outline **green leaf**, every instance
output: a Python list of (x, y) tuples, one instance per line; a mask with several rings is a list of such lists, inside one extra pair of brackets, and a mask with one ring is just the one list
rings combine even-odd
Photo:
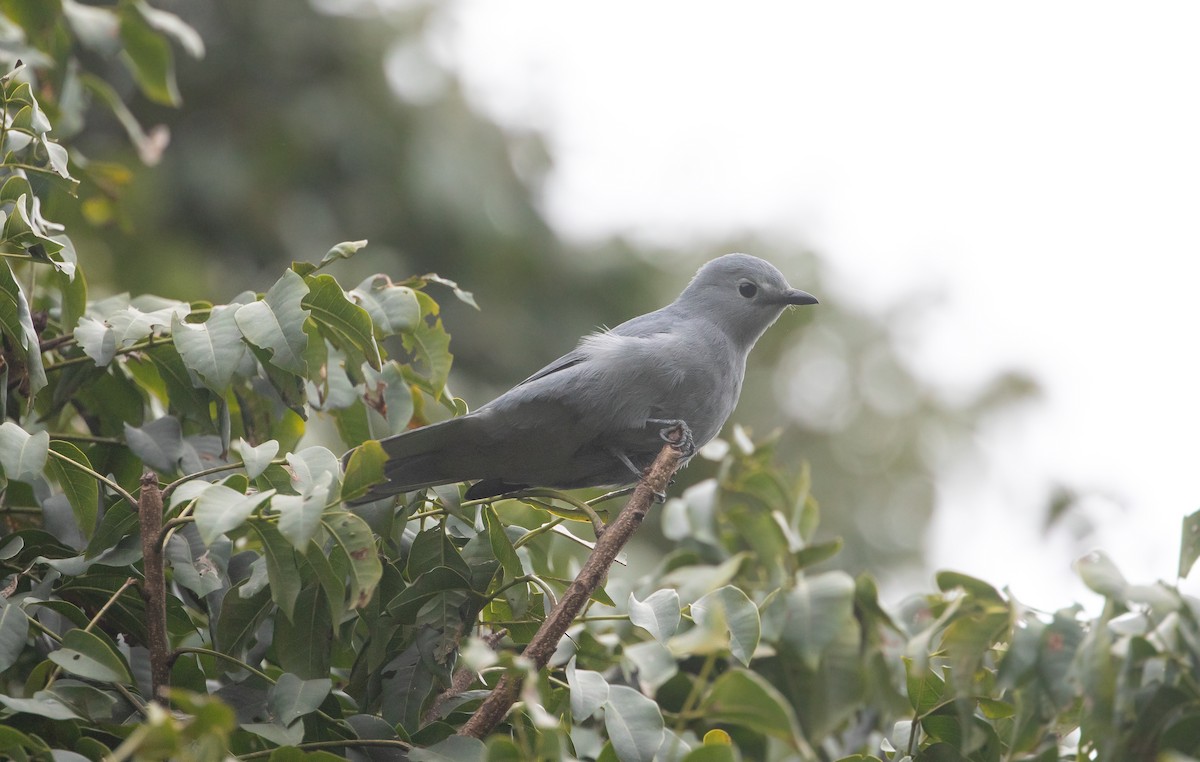
[(377, 389), (379, 384), (383, 385), (382, 399), (388, 425), (387, 432), (392, 435), (406, 431), (414, 413), (414, 405), (412, 388), (404, 377), (403, 366), (393, 361), (386, 364), (377, 376), (371, 370), (367, 375), (368, 383), (374, 382)]
[(198, 497), (193, 514), (197, 529), (204, 544), (210, 546), (223, 534), (242, 525), (256, 508), (275, 494), (274, 490), (245, 495), (231, 488), (217, 484), (208, 488)]
[[(49, 458), (46, 464), (46, 470), (51, 479), (58, 483), (66, 496), (85, 540), (90, 540), (95, 530), (98, 516), (99, 494), (99, 485), (95, 478), (82, 470), (68, 465), (59, 458)], [(73, 444), (65, 441), (56, 440), (49, 443), (49, 449), (65, 457), (71, 462), (91, 470), (91, 463), (83, 452)]]
[(624, 762), (651, 762), (660, 747), (664, 731), (663, 719), (658, 705), (635, 690), (626, 686), (615, 685), (610, 687), (608, 700), (604, 703), (604, 715), (605, 727), (619, 758)]
[(275, 458), (280, 448), (280, 443), (275, 440), (269, 440), (257, 446), (253, 447), (243, 439), (239, 439), (232, 447), (233, 451), (240, 457), (244, 465), (247, 477), (252, 480), (258, 478), (267, 468)]
[(72, 277), (62, 273), (57, 273), (54, 279), (61, 292), (62, 323), (64, 330), (73, 330), (81, 317), (85, 314), (88, 294), (86, 279), (82, 270), (77, 270)]
[(15, 423), (7, 421), (0, 425), (0, 464), (7, 479), (32, 483), (43, 474), (48, 456), (49, 442), (49, 434), (44, 431), (31, 435)]
[(906, 674), (906, 688), (909, 702), (918, 717), (922, 717), (942, 704), (945, 699), (945, 681), (928, 668), (915, 665), (911, 658), (903, 658)]
[[(450, 337), (445, 331), (441, 320), (438, 316), (431, 324), (427, 319), (420, 320), (411, 332), (403, 335), (403, 346), (426, 366), (429, 381), (432, 387), (435, 399), (439, 399), (447, 381), (453, 358), (449, 350)], [(418, 292), (418, 298), (421, 302), (426, 314), (434, 317), (437, 313), (437, 305), (427, 296)]]
[(51, 693), (43, 690), (35, 692), (31, 698), (14, 698), (0, 694), (0, 703), (12, 711), (37, 715), (52, 720), (59, 720), (82, 719), (69, 707)]
[(236, 322), (246, 340), (255, 346), (270, 353), (270, 362), (278, 368), (300, 376), (307, 376), (308, 368), (303, 358), (308, 344), (308, 338), (304, 331), (304, 324), (310, 314), (300, 306), (309, 289), (303, 278), (290, 270), (286, 270), (283, 275), (268, 291), (262, 300), (239, 307), (235, 314)]
[(14, 277), (8, 264), (4, 263), (0, 268), (0, 328), (13, 347), (20, 350), (19, 359), (25, 363), (25, 372), (28, 376), (30, 395), (35, 394), (47, 384), (39, 345), (40, 339), (33, 325), (29, 304), (24, 293)]
[(1178, 577), (1186, 578), (1200, 555), (1200, 511), (1196, 511), (1183, 519), (1181, 546), (1180, 551)]
[(504, 571), (505, 582), (509, 582), (524, 575), (524, 569), (511, 540), (509, 539), (494, 507), (490, 503), (483, 506), (482, 514), (486, 527), (489, 543), (496, 558)]
[(461, 289), (455, 281), (443, 277), (435, 273), (428, 273), (418, 278), (422, 281), (426, 281), (436, 283), (451, 288), (456, 298), (478, 310), (479, 308), (472, 293)]
[(77, 40), (87, 48), (106, 57), (117, 54), (120, 49), (120, 42), (118, 37), (119, 19), (110, 9), (86, 5), (74, 0), (62, 0), (62, 9), (71, 31)]
[(257, 629), (259, 625), (272, 609), (273, 605), (269, 592), (264, 588), (245, 599), (240, 595), (244, 582), (228, 590), (223, 598), (220, 613), (214, 633), (216, 646), (223, 653), (236, 656), (238, 652), (247, 642)]
[(379, 274), (366, 279), (350, 292), (349, 296), (357, 302), (370, 316), (378, 339), (414, 330), (421, 319), (421, 306), (413, 289), (406, 286), (395, 285), (386, 275)]
[(1129, 584), (1117, 567), (1107, 555), (1101, 551), (1094, 551), (1077, 560), (1074, 565), (1076, 571), (1087, 586), (1093, 591), (1108, 598), (1123, 599)]
[(351, 564), (351, 584), (350, 607), (355, 609), (364, 607), (369, 601), (382, 575), (382, 564), (379, 558), (375, 543), (375, 538), (368, 525), (358, 516), (344, 512), (333, 512), (322, 516), (322, 524), (330, 533), (349, 559)]
[(784, 620), (779, 639), (794, 648), (809, 669), (816, 670), (820, 657), (826, 646), (833, 642), (845, 623), (853, 617), (853, 601), (855, 586), (853, 578), (841, 571), (833, 571), (815, 576), (798, 575), (795, 586), (775, 600), (784, 607)]
[(302, 301), (302, 306), (311, 311), (312, 318), (321, 326), (334, 345), (347, 352), (352, 350), (372, 367), (377, 369), (381, 368), (381, 357), (375, 339), (371, 317), (365, 309), (349, 300), (337, 281), (331, 275), (324, 274), (305, 277), (309, 291)]
[[(251, 525), (260, 538), (266, 563), (272, 599), (289, 620), (294, 618), (295, 604), (301, 588), (301, 577), (294, 549), (274, 525), (264, 522), (256, 522)], [(276, 495), (276, 501), (285, 496)]]
[(359, 240), (355, 241), (348, 241), (337, 244), (328, 251), (322, 259), (317, 269), (321, 269), (333, 262), (339, 259), (348, 259), (367, 245), (368, 240)]
[(795, 746), (801, 737), (798, 723), (792, 708), (782, 694), (757, 673), (747, 670), (734, 668), (717, 678), (701, 703), (700, 709), (708, 723), (738, 725), (785, 741)]
[(843, 546), (843, 540), (839, 537), (825, 542), (807, 546), (797, 552), (793, 556), (794, 568), (803, 569), (818, 564), (838, 554)]
[(105, 682), (115, 682), (127, 685), (132, 684), (132, 676), (120, 655), (112, 649), (104, 639), (93, 633), (80, 629), (72, 629), (64, 635), (61, 648), (50, 653), (48, 658), (68, 672), (89, 679)]
[(316, 710), (332, 690), (332, 681), (328, 678), (305, 680), (285, 671), (268, 693), (268, 704), (275, 718), (285, 726), (289, 726), (298, 719)]
[(672, 589), (662, 589), (654, 592), (643, 601), (638, 601), (634, 594), (630, 593), (628, 603), (630, 622), (646, 630), (659, 642), (664, 642), (677, 631), (681, 618), (681, 608), (678, 593)]
[(175, 315), (171, 326), (174, 345), (188, 368), (197, 374), (209, 389), (219, 395), (223, 395), (230, 386), (238, 369), (244, 362), (249, 352), (244, 342), (236, 320), (236, 313), (241, 306), (215, 306), (207, 321), (200, 324), (188, 324)]
[[(210, 404), (212, 396), (205, 388), (200, 388), (193, 374), (189, 371), (174, 345), (163, 343), (146, 350), (144, 354), (153, 365), (164, 385), (169, 410), (176, 413), (181, 417), (207, 425), (211, 425)], [(138, 364), (136, 360), (128, 363), (127, 368), (134, 372)]]
[(385, 479), (383, 467), (388, 458), (378, 440), (368, 440), (350, 452), (343, 479), (342, 496), (343, 501), (352, 501), (367, 494), (372, 486), (381, 482)]
[(440, 565), (425, 572), (387, 604), (387, 610), (399, 622), (409, 624), (414, 623), (417, 612), (432, 598), (453, 590), (472, 591), (471, 585), (466, 577), (454, 569)]
[(482, 741), (472, 737), (452, 735), (427, 748), (414, 748), (407, 752), (408, 759), (412, 762), (483, 762), (487, 757), (487, 750)]
[(940, 590), (947, 592), (959, 588), (978, 598), (1003, 604), (1005, 599), (993, 586), (986, 582), (962, 573), (950, 571), (942, 571), (937, 573), (936, 578)]
[(181, 101), (175, 79), (173, 56), (169, 45), (147, 22), (144, 16), (132, 5), (121, 6), (120, 34), (122, 43), (122, 58), (144, 95), (151, 100), (162, 105), (179, 106)]
[(205, 596), (227, 585), (213, 563), (203, 555), (200, 560), (193, 557), (190, 543), (181, 534), (173, 534), (165, 546), (163, 553), (172, 570), (172, 581), (200, 596)]
[(706, 627), (711, 619), (719, 619), (728, 633), (730, 650), (733, 656), (744, 665), (748, 665), (758, 645), (761, 632), (761, 622), (757, 607), (742, 590), (731, 585), (727, 585), (706, 595), (691, 605), (691, 613), (698, 626)]
[(272, 509), (279, 514), (278, 530), (283, 537), (287, 539), (296, 550), (303, 552), (319, 528), (322, 516), (329, 501), (329, 483), (331, 478), (327, 473), (320, 484), (309, 484), (302, 495), (277, 495), (272, 502)]
[(138, 0), (134, 5), (151, 28), (175, 40), (191, 56), (198, 59), (203, 57), (205, 52), (204, 44), (202, 39), (195, 29), (174, 14), (154, 8), (142, 0)]
[(22, 608), (18, 604), (5, 602), (0, 596), (0, 673), (2, 673), (16, 662), (26, 647), (29, 627), (27, 618)]
[(297, 595), (293, 618), (275, 617), (273, 645), (281, 668), (304, 679), (315, 679), (328, 676), (330, 667), (332, 630), (330, 607), (322, 601), (323, 589), (320, 584), (314, 583), (304, 587)]

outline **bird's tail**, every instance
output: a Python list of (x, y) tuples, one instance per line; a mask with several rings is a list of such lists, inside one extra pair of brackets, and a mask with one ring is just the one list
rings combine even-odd
[(395, 494), (479, 477), (472, 465), (479, 444), (473, 436), (474, 421), (471, 416), (464, 416), (415, 429), (384, 439), (380, 443), (389, 458), (383, 468), (387, 480), (374, 486), (362, 501), (374, 500)]

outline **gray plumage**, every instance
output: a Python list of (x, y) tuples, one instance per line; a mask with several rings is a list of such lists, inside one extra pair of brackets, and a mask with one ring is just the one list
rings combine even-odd
[(631, 484), (653, 460), (663, 445), (662, 433), (679, 421), (686, 424), (698, 449), (717, 434), (737, 404), (749, 350), (789, 305), (815, 304), (817, 299), (788, 285), (783, 275), (769, 262), (744, 254), (730, 254), (705, 263), (674, 303), (582, 339), (576, 348), (492, 401), (469, 414), (381, 440), (389, 459), (384, 468), (388, 480), (376, 486), (366, 500), (445, 483), (479, 480), (466, 492), (469, 499), (493, 496), (531, 486), (570, 488)]

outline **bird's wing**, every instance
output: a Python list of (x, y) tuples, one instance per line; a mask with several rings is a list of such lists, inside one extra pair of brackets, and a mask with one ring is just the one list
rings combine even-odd
[[(670, 323), (664, 318), (663, 309), (630, 319), (605, 332), (620, 336), (645, 337), (665, 332)], [(517, 385), (519, 387), (576, 365), (590, 358), (591, 353), (581, 342), (580, 346), (547, 365)]]

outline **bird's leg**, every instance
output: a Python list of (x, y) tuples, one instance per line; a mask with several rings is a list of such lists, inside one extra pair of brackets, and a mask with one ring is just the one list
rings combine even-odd
[(625, 453), (617, 449), (614, 448), (609, 451), (622, 462), (630, 471), (634, 475), (636, 480), (640, 481), (644, 475), (643, 471), (637, 468), (628, 457)]
[(663, 427), (659, 432), (659, 437), (664, 441), (672, 445), (682, 453), (685, 458), (689, 458), (695, 453), (696, 449), (692, 433), (687, 423), (683, 420), (671, 419), (648, 419), (647, 424), (659, 425)]
[[(614, 448), (609, 451), (615, 456), (635, 475), (635, 479), (640, 482), (644, 478), (645, 473), (637, 468), (628, 457), (625, 453)], [(666, 502), (666, 496), (665, 492), (655, 492), (653, 497), (655, 502), (660, 504)]]

